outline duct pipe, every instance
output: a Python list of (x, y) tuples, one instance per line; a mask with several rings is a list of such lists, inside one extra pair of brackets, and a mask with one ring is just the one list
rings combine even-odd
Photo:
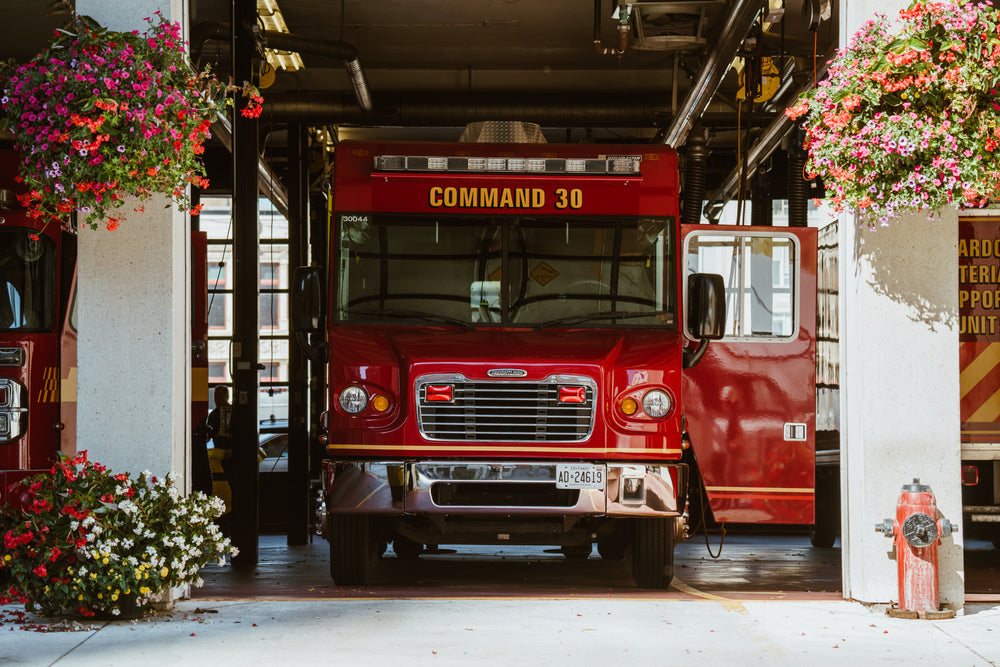
[(366, 112), (371, 112), (373, 108), (371, 96), (365, 75), (358, 58), (357, 50), (353, 45), (343, 42), (326, 40), (275, 31), (265, 31), (263, 34), (265, 47), (277, 50), (291, 51), (339, 60), (343, 61), (354, 88), (356, 98), (361, 109)]
[[(652, 128), (667, 122), (670, 118), (670, 95), (624, 94), (584, 95), (574, 96), (558, 93), (535, 93), (528, 98), (513, 99), (505, 93), (446, 92), (433, 93), (397, 93), (381, 96), (378, 109), (371, 115), (364, 115), (347, 95), (339, 94), (313, 93), (266, 96), (262, 117), (278, 122), (300, 122), (311, 125), (346, 123), (409, 127), (460, 127), (472, 122), (488, 120), (503, 120), (533, 122), (546, 127), (619, 127)], [(732, 117), (722, 114), (708, 114), (702, 119), (705, 125), (729, 123)]]
[(716, 48), (709, 54), (707, 62), (701, 68), (697, 78), (692, 84), (682, 104), (679, 112), (674, 118), (662, 140), (664, 144), (677, 147), (683, 144), (692, 128), (710, 102), (744, 39), (765, 4), (760, 0), (738, 0), (738, 6), (728, 14), (728, 19), (722, 31), (720, 40)]
[(696, 224), (700, 223), (701, 209), (706, 190), (706, 183), (707, 161), (709, 153), (704, 133), (699, 128), (693, 132), (686, 145), (685, 155), (686, 159), (685, 164), (683, 192), (683, 207), (681, 213), (681, 224)]
[[(262, 33), (265, 47), (277, 50), (292, 51), (343, 61), (348, 74), (351, 79), (359, 107), (365, 112), (371, 112), (373, 108), (372, 99), (365, 75), (359, 61), (356, 46), (346, 43), (274, 31), (266, 31)], [(193, 28), (191, 41), (192, 59), (197, 62), (205, 42), (210, 40), (229, 41), (232, 34), (229, 23), (200, 23)]]
[(770, 184), (766, 173), (758, 169), (751, 180), (751, 224), (757, 226), (773, 226), (773, 205), (770, 190)]
[(807, 158), (807, 151), (802, 147), (805, 137), (805, 131), (798, 127), (794, 127), (790, 133), (786, 151), (787, 159), (787, 172), (786, 176), (788, 209), (788, 223), (790, 227), (808, 227), (808, 197), (809, 193), (808, 182), (805, 178), (804, 171)]
[[(749, 151), (747, 162), (748, 166), (747, 179), (755, 173), (757, 164), (767, 158), (777, 147), (782, 139), (794, 126), (794, 122), (783, 113), (775, 117), (774, 121), (764, 130)], [(739, 183), (741, 170), (737, 166), (726, 178), (721, 185), (709, 198), (705, 205), (705, 215), (712, 223), (717, 221), (723, 207), (734, 195)], [(792, 103), (814, 86), (813, 80), (808, 82), (787, 102)], [(827, 62), (816, 72), (816, 80), (822, 79), (825, 75), (829, 62)]]

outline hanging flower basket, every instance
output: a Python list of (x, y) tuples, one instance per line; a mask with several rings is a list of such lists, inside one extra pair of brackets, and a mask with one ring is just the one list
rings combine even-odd
[(1000, 13), (990, 4), (914, 3), (900, 12), (898, 25), (892, 26), (881, 14), (864, 25), (830, 66), (828, 76), (785, 112), (793, 120), (804, 116), (809, 171), (822, 177), (837, 211), (847, 206), (858, 210), (866, 224), (887, 224), (901, 213), (939, 209), (951, 204), (960, 208), (981, 207), (1000, 192), (1000, 51)]
[(86, 451), (73, 458), (62, 457), (49, 472), (22, 481), (13, 493), (23, 501), (20, 509), (0, 507), (0, 580), (5, 582), (0, 592), (0, 605), (18, 601), (29, 611), (48, 617), (64, 614), (118, 618), (139, 616), (164, 590), (188, 584), (201, 586), (200, 570), (207, 564), (238, 553), (214, 522), (224, 511), (222, 500), (197, 492), (185, 497), (174, 485), (172, 474), (161, 480), (144, 471), (135, 481), (126, 473), (114, 474), (105, 467), (88, 460)]
[(69, 226), (70, 213), (78, 211), (84, 223), (95, 229), (103, 219), (112, 230), (122, 218), (114, 213), (129, 201), (141, 211), (141, 201), (156, 193), (165, 193), (184, 210), (191, 210), (187, 185), (207, 186), (201, 157), (211, 124), (236, 91), (244, 94), (242, 114), (259, 116), (262, 98), (250, 84), (239, 88), (219, 82), (209, 71), (194, 72), (184, 51), (177, 23), (165, 20), (158, 12), (146, 33), (109, 31), (86, 17), (76, 17), (68, 27), (57, 32), (49, 48), (24, 65), (8, 63), (0, 72), (4, 88), (2, 98), (3, 126), (13, 132), (15, 147), (21, 157), (20, 176), (28, 191), (21, 198), (30, 216)]

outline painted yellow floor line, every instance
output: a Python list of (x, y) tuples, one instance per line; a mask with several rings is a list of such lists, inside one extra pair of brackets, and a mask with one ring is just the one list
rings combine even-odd
[(713, 594), (704, 592), (692, 587), (675, 577), (671, 581), (671, 587), (681, 592), (697, 597), (708, 600), (716, 601), (727, 610), (739, 613), (748, 613), (741, 602)]

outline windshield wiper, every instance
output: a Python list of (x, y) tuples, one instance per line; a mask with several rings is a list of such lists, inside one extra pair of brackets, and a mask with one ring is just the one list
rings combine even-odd
[(474, 326), (468, 322), (455, 318), (434, 313), (415, 310), (376, 310), (349, 308), (344, 311), (349, 314), (375, 316), (389, 316), (408, 317), (426, 320), (439, 321), (459, 326), (467, 330), (474, 330)]
[(664, 310), (659, 310), (655, 311), (602, 311), (573, 315), (543, 322), (534, 327), (534, 331), (540, 331), (545, 328), (550, 327), (577, 323), (592, 320), (637, 318), (638, 317), (662, 315), (671, 312)]

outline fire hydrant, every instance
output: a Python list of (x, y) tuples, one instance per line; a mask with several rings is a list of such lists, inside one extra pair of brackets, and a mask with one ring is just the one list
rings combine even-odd
[(922, 484), (916, 477), (911, 484), (903, 484), (897, 504), (895, 521), (888, 518), (874, 528), (889, 537), (893, 537), (897, 563), (899, 610), (921, 614), (939, 611), (938, 579), (938, 547), (941, 537), (946, 537), (958, 530), (946, 519), (936, 519), (937, 511), (935, 499), (930, 487)]

